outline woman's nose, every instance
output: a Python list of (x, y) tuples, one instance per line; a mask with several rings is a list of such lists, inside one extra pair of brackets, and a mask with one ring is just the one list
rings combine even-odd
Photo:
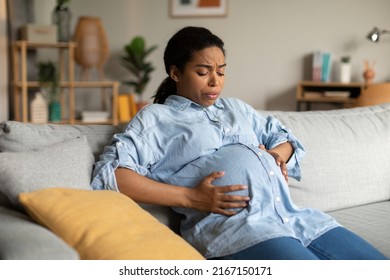
[(218, 85), (219, 82), (217, 73), (214, 73), (210, 75), (209, 83), (209, 87), (210, 86), (214, 87)]

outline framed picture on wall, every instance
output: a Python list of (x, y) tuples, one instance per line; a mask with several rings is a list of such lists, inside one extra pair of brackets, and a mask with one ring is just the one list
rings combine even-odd
[(171, 17), (221, 17), (227, 15), (227, 0), (170, 0), (170, 13)]

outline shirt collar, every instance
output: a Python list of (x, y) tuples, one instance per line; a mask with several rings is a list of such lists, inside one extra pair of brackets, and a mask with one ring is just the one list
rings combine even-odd
[[(196, 103), (189, 99), (182, 96), (176, 95), (171, 95), (169, 96), (168, 96), (164, 103), (164, 104), (177, 110), (183, 111), (190, 107), (195, 109), (198, 110), (203, 110), (205, 107), (202, 106), (197, 103)], [(218, 98), (214, 104), (207, 108), (214, 107), (215, 107), (219, 109), (224, 109), (224, 106), (220, 99)]]

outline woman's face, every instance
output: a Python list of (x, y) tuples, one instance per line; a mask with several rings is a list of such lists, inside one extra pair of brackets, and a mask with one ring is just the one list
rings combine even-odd
[(205, 107), (213, 105), (219, 96), (224, 86), (224, 74), (226, 65), (225, 61), (225, 57), (221, 49), (217, 47), (210, 47), (194, 53), (193, 59), (187, 63), (183, 72), (180, 72), (174, 65), (171, 69), (171, 77), (176, 81), (177, 87), (177, 94), (187, 98)]

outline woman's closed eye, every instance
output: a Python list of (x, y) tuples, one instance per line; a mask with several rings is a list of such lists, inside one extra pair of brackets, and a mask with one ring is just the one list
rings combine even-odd
[[(204, 76), (205, 76), (209, 74), (209, 72), (197, 72), (198, 75), (203, 77)], [(217, 72), (217, 75), (221, 77), (225, 76), (226, 75), (222, 72)]]

